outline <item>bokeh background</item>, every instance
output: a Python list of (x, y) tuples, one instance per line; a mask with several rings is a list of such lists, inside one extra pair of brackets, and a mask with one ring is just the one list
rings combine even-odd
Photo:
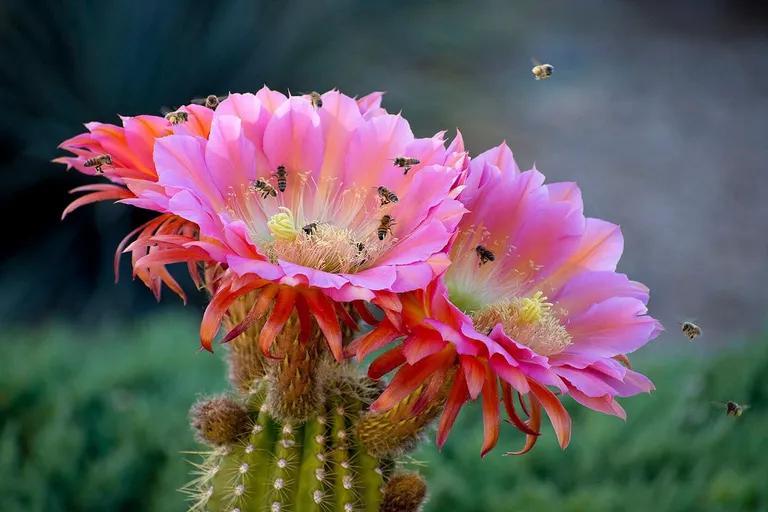
[[(429, 443), (407, 461), (429, 475), (431, 492), (427, 510), (702, 511), (768, 511), (768, 337), (768, 201), (768, 6), (747, 0), (609, 1), (376, 1), (327, 0), (271, 2), (256, 1), (4, 0), (0, 3), (0, 210), (3, 249), (0, 254), (0, 511), (185, 510), (180, 488), (189, 468), (180, 452), (197, 449), (186, 424), (186, 410), (197, 395), (226, 388), (221, 358), (196, 352), (196, 328), (205, 298), (198, 294), (186, 308), (169, 295), (159, 307), (124, 264), (121, 284), (114, 286), (110, 260), (118, 240), (145, 217), (133, 208), (99, 204), (81, 209), (60, 223), (68, 190), (88, 180), (51, 163), (60, 141), (80, 131), (85, 120), (117, 121), (116, 114), (152, 113), (210, 93), (257, 90), (263, 84), (295, 92), (336, 88), (353, 96), (384, 89), (387, 109), (404, 112), (419, 137), (459, 127), (474, 154), (507, 139), (521, 167), (537, 166), (552, 180), (578, 180), (584, 192), (587, 213), (621, 223), (627, 241), (621, 270), (652, 287), (651, 312), (665, 323), (668, 332), (636, 358), (636, 364), (656, 380), (658, 392), (626, 401), (630, 417), (627, 423), (574, 409), (574, 442), (562, 453), (546, 434), (533, 453), (521, 459), (500, 456), (522, 441), (509, 431), (497, 451), (479, 460), (480, 428), (475, 410), (466, 411), (441, 456)], [(531, 57), (555, 65), (554, 78), (539, 83), (530, 76)], [(741, 418), (730, 418), (710, 402), (731, 399), (751, 405)], [(693, 345), (679, 334), (679, 321), (695, 319), (705, 334)]]

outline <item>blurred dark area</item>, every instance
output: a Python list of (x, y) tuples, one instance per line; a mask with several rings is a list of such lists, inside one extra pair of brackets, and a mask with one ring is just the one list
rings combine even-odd
[[(205, 94), (256, 90), (263, 85), (292, 92), (338, 88), (352, 96), (385, 89), (385, 107), (404, 112), (418, 136), (459, 127), (475, 154), (506, 138), (523, 168), (534, 164), (552, 180), (578, 180), (584, 191), (587, 213), (621, 223), (627, 242), (621, 269), (652, 287), (652, 311), (673, 330), (681, 319), (696, 319), (712, 336), (703, 339), (715, 347), (765, 327), (768, 244), (764, 235), (768, 219), (765, 136), (768, 131), (768, 8), (764, 2), (718, 0), (665, 2), (601, 1), (578, 2), (432, 1), (421, 2), (326, 0), (307, 2), (94, 1), (3, 1), (0, 6), (0, 108), (1, 213), (4, 223), (0, 270), (0, 318), (22, 323), (50, 318), (87, 319), (127, 317), (157, 306), (139, 282), (130, 283), (130, 270), (124, 261), (122, 282), (115, 287), (110, 262), (117, 242), (147, 215), (132, 208), (102, 204), (81, 208), (61, 223), (60, 213), (71, 198), (66, 191), (90, 180), (53, 163), (59, 142), (81, 131), (86, 121), (118, 122), (117, 114), (155, 113)], [(555, 76), (544, 83), (531, 80), (531, 57), (554, 64)], [(194, 308), (205, 298), (193, 293)]]

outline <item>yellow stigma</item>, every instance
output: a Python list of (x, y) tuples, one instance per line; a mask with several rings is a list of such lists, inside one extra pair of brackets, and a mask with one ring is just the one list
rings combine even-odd
[(521, 322), (529, 324), (537, 324), (542, 320), (543, 316), (547, 314), (552, 307), (551, 303), (546, 302), (547, 298), (541, 291), (537, 291), (532, 297), (520, 299), (518, 317)]
[(270, 217), (267, 223), (268, 228), (275, 240), (291, 241), (296, 239), (298, 235), (298, 232), (295, 226), (295, 222), (294, 217), (290, 209), (283, 207), (279, 207), (280, 212)]

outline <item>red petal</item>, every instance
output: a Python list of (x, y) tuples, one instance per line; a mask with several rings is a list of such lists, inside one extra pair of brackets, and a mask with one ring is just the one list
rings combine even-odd
[(533, 394), (538, 401), (544, 408), (552, 424), (558, 439), (559, 444), (563, 449), (567, 447), (570, 441), (571, 433), (571, 419), (564, 407), (557, 397), (546, 387), (531, 379), (529, 382)]
[(518, 415), (514, 403), (514, 397), (512, 393), (511, 386), (509, 383), (503, 382), (501, 384), (504, 405), (510, 421), (521, 431), (529, 435), (539, 436), (540, 433), (530, 428), (528, 424), (521, 419)]
[(270, 304), (278, 289), (277, 285), (263, 287), (258, 297), (249, 311), (241, 322), (229, 331), (221, 341), (222, 345), (236, 338), (244, 332), (259, 319), (265, 314)]
[(463, 371), (456, 372), (455, 380), (452, 386), (443, 412), (440, 419), (436, 441), (438, 448), (442, 448), (461, 408), (469, 398), (469, 394), (467, 389)]
[(481, 452), (481, 457), (485, 456), (496, 444), (498, 440), (500, 428), (500, 422), (498, 388), (497, 379), (487, 363), (485, 365), (485, 380), (482, 392), (482, 402), (484, 435), (483, 446)]
[(400, 368), (386, 389), (371, 406), (370, 409), (375, 412), (382, 412), (390, 409), (424, 383), (431, 374), (450, 365), (455, 360), (455, 352), (451, 346), (447, 346), (443, 351), (423, 359), (414, 365), (405, 365)]
[(272, 313), (262, 329), (259, 338), (259, 344), (263, 354), (267, 357), (281, 357), (270, 355), (270, 349), (280, 331), (288, 320), (294, 308), (296, 292), (294, 288), (285, 286), (279, 289), (274, 305)]
[(341, 362), (344, 358), (340, 327), (332, 301), (319, 291), (309, 292), (304, 294), (310, 310), (317, 322), (326, 339), (329, 348), (337, 361)]
[(368, 308), (364, 301), (354, 301), (353, 304), (356, 311), (359, 315), (363, 321), (372, 326), (377, 325), (378, 321), (373, 315)]
[(401, 347), (398, 346), (378, 356), (370, 365), (368, 369), (368, 376), (372, 379), (376, 380), (379, 379), (388, 373), (406, 362), (405, 356), (403, 355)]

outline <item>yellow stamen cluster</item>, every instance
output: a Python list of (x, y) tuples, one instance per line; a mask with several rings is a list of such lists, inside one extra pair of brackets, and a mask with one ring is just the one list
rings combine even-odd
[(290, 209), (283, 207), (279, 207), (280, 212), (270, 217), (267, 223), (268, 228), (275, 240), (288, 241), (294, 240), (298, 235), (298, 230), (296, 229), (294, 217)]
[(488, 331), (501, 322), (506, 334), (514, 340), (529, 347), (539, 354), (544, 355), (551, 355), (561, 352), (571, 343), (571, 337), (556, 315), (552, 312), (552, 304), (547, 302), (541, 291), (530, 297), (506, 299), (484, 307), (472, 313), (475, 326), (480, 332)]

